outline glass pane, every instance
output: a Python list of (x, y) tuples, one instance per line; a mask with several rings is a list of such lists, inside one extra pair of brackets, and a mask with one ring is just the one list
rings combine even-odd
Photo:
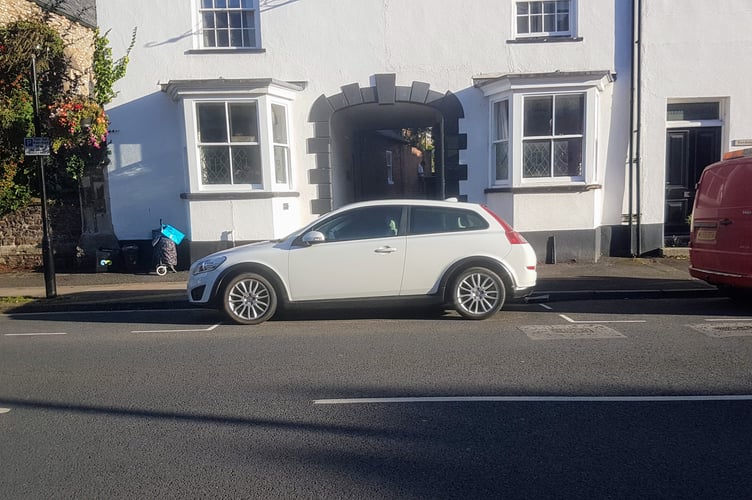
[(582, 175), (582, 138), (575, 138), (573, 139), (555, 140), (553, 145), (554, 149), (554, 176), (577, 177)]
[(557, 14), (557, 27), (556, 31), (562, 32), (566, 32), (570, 31), (569, 24), (569, 14)]
[(274, 146), (275, 179), (278, 184), (288, 184), (288, 171), (289, 161), (288, 146)]
[(243, 47), (256, 47), (255, 34), (255, 29), (243, 29)]
[(543, 6), (544, 12), (548, 14), (551, 13), (555, 13), (556, 7), (556, 3), (558, 2), (552, 1), (545, 1)]
[(536, 1), (534, 2), (530, 2), (530, 13), (533, 14), (538, 14), (542, 13), (542, 3), (544, 3), (540, 1)]
[(518, 17), (517, 20), (517, 33), (522, 34), (524, 34), (529, 33), (528, 18), (526, 17)]
[(533, 33), (537, 33), (542, 32), (542, 15), (535, 15), (530, 17), (530, 32)]
[(555, 135), (569, 135), (582, 134), (584, 121), (584, 94), (573, 94), (571, 95), (557, 95), (555, 101)]
[(215, 34), (212, 30), (208, 32), (204, 32), (203, 41), (203, 46), (206, 47), (215, 47), (216, 45), (216, 39)]
[(537, 141), (523, 141), (523, 177), (528, 178), (550, 177), (550, 168), (551, 142), (548, 140), (541, 140)]
[(203, 27), (206, 29), (215, 27), (214, 17), (214, 13), (204, 13), (202, 16)]
[(568, 13), (570, 4), (569, 0), (565, 1), (558, 1), (557, 4), (556, 11), (561, 14), (562, 13)]
[(244, 27), (250, 29), (255, 29), (254, 13), (252, 11), (248, 12), (244, 12), (243, 19)]
[(226, 30), (222, 30), (217, 32), (217, 42), (216, 46), (219, 47), (229, 47), (229, 35), (227, 31)]
[(286, 144), (288, 143), (287, 136), (286, 111), (284, 106), (276, 104), (271, 105), (272, 116), (273, 138), (273, 143)]
[(555, 15), (553, 14), (546, 14), (544, 17), (544, 31), (547, 32), (554, 32), (556, 31), (555, 20)]
[(232, 153), (233, 184), (262, 184), (262, 173), (259, 146), (232, 146)]
[(509, 179), (508, 170), (508, 142), (503, 142), (495, 143), (495, 170), (496, 180), (505, 181)]
[(201, 143), (222, 143), (227, 142), (225, 107), (224, 103), (197, 103), (198, 127), (198, 141)]
[(215, 0), (215, 7), (218, 8), (226, 8), (227, 4), (226, 0)]
[(216, 13), (215, 17), (216, 25), (217, 28), (227, 28), (229, 23), (228, 17), (228, 13)]
[(229, 150), (224, 146), (199, 147), (202, 178), (203, 184), (230, 184), (231, 180), (230, 173)]
[(504, 140), (508, 139), (509, 135), (508, 108), (508, 101), (502, 101), (494, 103), (494, 140)]
[(257, 120), (256, 103), (232, 103), (228, 105), (230, 113), (230, 142), (258, 142), (258, 129)]
[(550, 136), (552, 133), (552, 116), (553, 96), (534, 96), (532, 97), (526, 97), (524, 103), (524, 137), (539, 136)]
[(667, 121), (673, 121), (702, 120), (715, 120), (719, 119), (719, 102), (699, 102), (697, 103), (672, 103), (667, 105)]
[(240, 8), (240, 0), (229, 0), (228, 5), (229, 8)]
[(529, 7), (528, 2), (517, 2), (517, 14), (520, 15), (527, 15), (529, 11)]
[(242, 26), (242, 15), (239, 13), (230, 13), (229, 16), (229, 26), (232, 28), (241, 28)]
[(243, 47), (245, 46), (243, 38), (243, 30), (230, 30), (230, 46), (235, 47)]
[(207, 9), (211, 8), (213, 7), (213, 3), (212, 0), (202, 0), (201, 5), (202, 8)]

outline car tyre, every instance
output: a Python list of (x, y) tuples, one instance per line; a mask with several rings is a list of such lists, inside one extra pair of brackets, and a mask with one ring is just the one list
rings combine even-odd
[(255, 273), (243, 273), (232, 278), (224, 288), (222, 305), (225, 313), (234, 323), (246, 325), (253, 325), (261, 323), (272, 317), (276, 313), (278, 300), (274, 286), (262, 275)]
[(502, 279), (495, 272), (483, 267), (473, 267), (464, 270), (455, 278), (451, 289), (453, 306), (458, 313), (466, 319), (479, 320), (487, 319), (497, 313), (504, 304), (506, 293)]

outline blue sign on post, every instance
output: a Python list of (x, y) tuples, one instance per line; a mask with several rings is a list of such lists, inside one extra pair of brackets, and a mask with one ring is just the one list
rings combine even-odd
[(50, 156), (50, 142), (48, 137), (28, 137), (24, 139), (24, 154), (27, 156)]

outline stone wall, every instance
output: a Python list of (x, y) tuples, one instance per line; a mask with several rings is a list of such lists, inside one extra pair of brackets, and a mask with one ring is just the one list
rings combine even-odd
[[(40, 204), (34, 204), (0, 218), (0, 268), (13, 270), (36, 269), (42, 265), (42, 244), (43, 231)], [(81, 269), (77, 249), (81, 226), (80, 211), (77, 202), (50, 204), (48, 212), (56, 271), (76, 271)]]
[[(94, 31), (91, 27), (79, 23), (65, 15), (51, 13), (48, 25), (57, 31), (63, 40), (65, 47), (65, 54), (71, 59), (71, 77), (80, 84), (79, 88), (69, 89), (73, 93), (85, 95), (89, 95), (89, 86), (92, 79), (91, 65), (94, 49)], [(1, 0), (0, 5), (0, 26), (22, 19), (28, 19), (43, 20), (43, 10), (36, 2), (27, 0)]]

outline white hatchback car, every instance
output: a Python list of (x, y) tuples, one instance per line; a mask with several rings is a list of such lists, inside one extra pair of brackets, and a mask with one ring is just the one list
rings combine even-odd
[(508, 297), (522, 297), (531, 293), (536, 283), (536, 255), (525, 239), (488, 208), (482, 205), (452, 201), (402, 200), (381, 200), (351, 204), (328, 213), (302, 229), (281, 240), (254, 243), (214, 253), (193, 263), (188, 284), (188, 296), (191, 303), (221, 308), (232, 321), (241, 324), (258, 324), (272, 317), (279, 307), (356, 300), (359, 308), (391, 301), (404, 304), (411, 300), (448, 306), (467, 319), (485, 319), (496, 313)]

